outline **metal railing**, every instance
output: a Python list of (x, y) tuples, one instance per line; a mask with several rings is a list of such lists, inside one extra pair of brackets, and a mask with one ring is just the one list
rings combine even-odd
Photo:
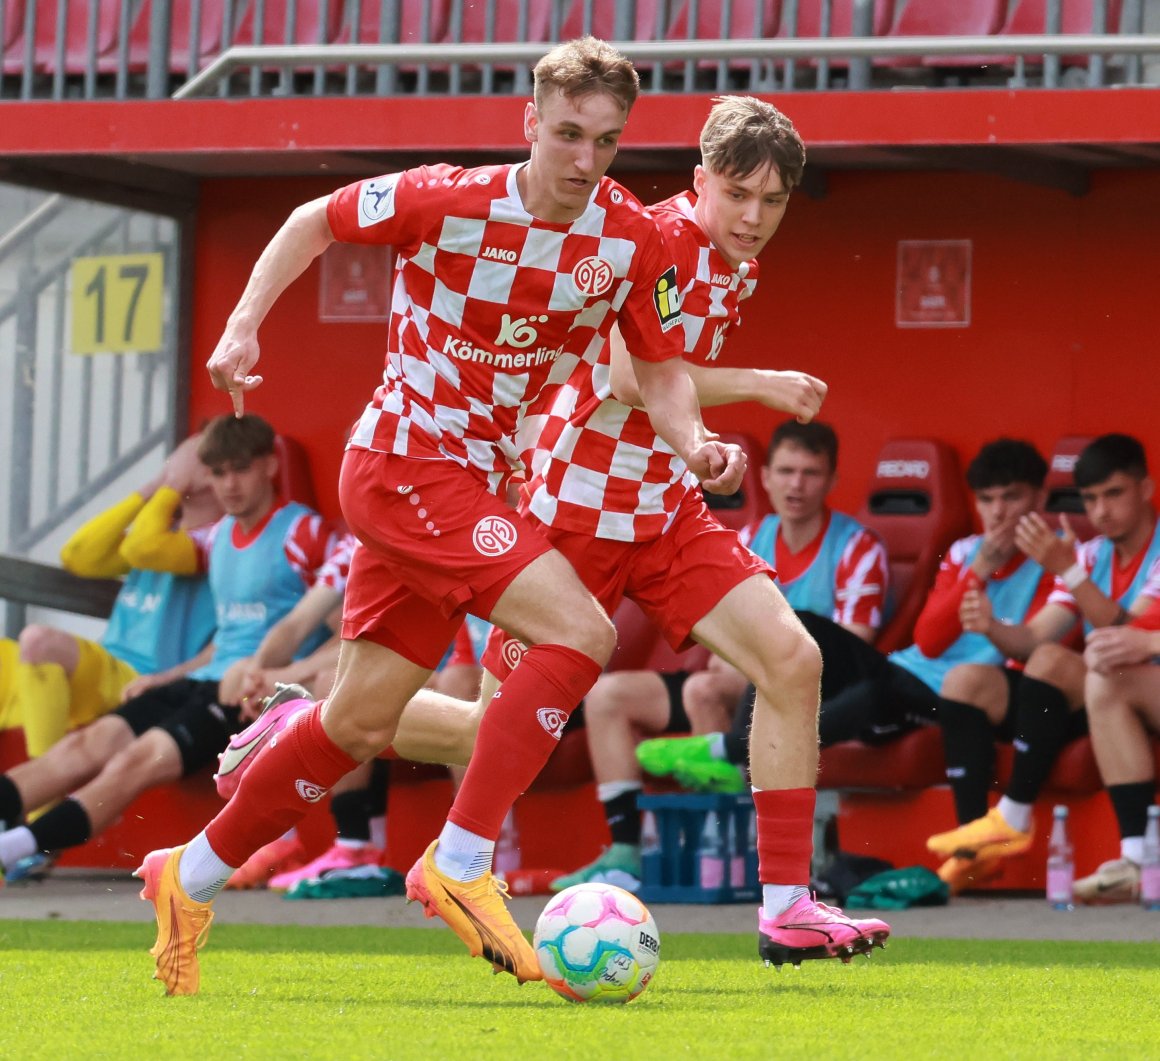
[[(1142, 33), (1144, 0), (1125, 0), (1118, 26), (1108, 26), (1108, 0), (1093, 0), (1091, 34), (1061, 36), (1062, 0), (1046, 0), (1045, 33), (1029, 36), (872, 36), (874, 0), (853, 0), (850, 37), (832, 37), (832, 0), (821, 0), (819, 37), (797, 38), (801, 0), (783, 0), (777, 25), (765, 24), (773, 5), (756, 2), (751, 25), (734, 15), (734, 0), (679, 0), (659, 0), (647, 9), (656, 15), (640, 21), (636, 0), (609, 5), (593, 0), (315, 0), (307, 6), (298, 0), (189, 0), (180, 17), (164, 0), (0, 0), (3, 65), (0, 99), (186, 98), (209, 93), (238, 96), (527, 93), (532, 65), (555, 39), (587, 32), (613, 40), (642, 67), (646, 91), (703, 91), (886, 86), (920, 80), (924, 59), (982, 83), (1029, 84), (1028, 67), (1045, 88), (1061, 84), (1061, 57), (1075, 57), (1076, 78), (1089, 85), (1142, 83), (1145, 56), (1160, 54), (1158, 38)], [(1003, 58), (997, 67), (982, 69), (989, 55)], [(915, 60), (913, 68), (898, 70), (898, 60)]]

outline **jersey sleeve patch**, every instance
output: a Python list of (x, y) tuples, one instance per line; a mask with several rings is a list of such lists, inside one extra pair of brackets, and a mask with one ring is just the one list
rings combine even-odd
[(393, 216), (395, 212), (395, 193), (401, 172), (364, 181), (360, 188), (357, 213), (359, 228), (369, 227)]
[(680, 297), (677, 282), (676, 266), (671, 266), (656, 281), (653, 294), (654, 305), (661, 325), (662, 332), (667, 332), (681, 321)]

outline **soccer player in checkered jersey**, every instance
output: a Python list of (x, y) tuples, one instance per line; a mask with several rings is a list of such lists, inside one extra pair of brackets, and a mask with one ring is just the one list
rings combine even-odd
[[(639, 393), (615, 333), (597, 372), (577, 376), (561, 389), (545, 422), (527, 507), (608, 612), (626, 595), (634, 599), (678, 650), (698, 641), (735, 665), (757, 688), (750, 749), (763, 903), (759, 916), (759, 954), (774, 964), (865, 953), (888, 937), (889, 927), (878, 919), (856, 920), (814, 901), (808, 889), (818, 760), (818, 716), (821, 658), (816, 644), (774, 583), (775, 571), (712, 516), (692, 475), (636, 407)], [(716, 367), (725, 337), (739, 321), (741, 301), (753, 290), (759, 253), (777, 230), (804, 166), (805, 148), (789, 120), (769, 103), (746, 97), (722, 97), (715, 102), (701, 135), (702, 163), (695, 169), (693, 190), (649, 208), (673, 248), (685, 325), (685, 356), (703, 404), (754, 399), (808, 421), (820, 407), (826, 385), (805, 374)], [(510, 648), (495, 634), (484, 662), (491, 674), (503, 676)]]
[(492, 851), (508, 808), (534, 777), (558, 736), (558, 728), (600, 673), (614, 646), (613, 624), (545, 537), (500, 500), (518, 456), (515, 438), (522, 417), (548, 384), (603, 348), (616, 321), (627, 342), (654, 426), (709, 489), (732, 492), (745, 470), (741, 450), (707, 439), (684, 362), (680, 311), (663, 237), (632, 195), (604, 176), (640, 86), (631, 64), (605, 43), (588, 38), (557, 46), (535, 66), (535, 97), (523, 117), (530, 162), (467, 169), (437, 164), (363, 181), (297, 208), (264, 251), (208, 365), (215, 387), (229, 391), (238, 412), (248, 391), (259, 385), (257, 328), (279, 296), (334, 239), (393, 245), (397, 264), (384, 379), (350, 438), (339, 482), (343, 515), (361, 543), (353, 561), (344, 605), (343, 644), (335, 686), (324, 703), (302, 714), (258, 755), (229, 804), (193, 841), (171, 853), (147, 888), (158, 914), (157, 973), (171, 994), (198, 990), (197, 951), (215, 894), (249, 855), (293, 826), (338, 779), (391, 744), (404, 704), (425, 684), (467, 610), (490, 619), (532, 645), (480, 726), (473, 761), (444, 831), (412, 874), (411, 894), (449, 923), (471, 950), (522, 981), (541, 978), (534, 953), (514, 922), (490, 870)]

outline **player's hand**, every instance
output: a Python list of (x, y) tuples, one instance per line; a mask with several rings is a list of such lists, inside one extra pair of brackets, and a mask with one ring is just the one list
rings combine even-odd
[(739, 445), (710, 440), (697, 448), (686, 463), (700, 481), (703, 489), (711, 493), (722, 494), (732, 494), (740, 488), (747, 466), (747, 457)]
[(251, 671), (255, 669), (252, 659), (247, 658), (236, 661), (229, 666), (220, 680), (218, 694), (218, 703), (223, 706), (244, 706), (243, 701)]
[(828, 385), (820, 379), (799, 371), (770, 371), (763, 374), (764, 385), (761, 397), (762, 403), (770, 408), (793, 415), (799, 423), (809, 423), (817, 416), (827, 394)]
[(971, 589), (965, 593), (960, 603), (959, 614), (960, 622), (964, 632), (977, 633), (985, 636), (989, 630), (993, 615), (993, 609), (991, 601), (985, 592), (978, 589)]
[(1113, 626), (1093, 629), (1087, 636), (1084, 654), (1084, 661), (1088, 668), (1098, 673), (1107, 674), (1124, 667), (1147, 663), (1153, 658), (1154, 652), (1150, 632), (1126, 626)]
[(1057, 536), (1039, 513), (1029, 513), (1020, 519), (1015, 531), (1015, 543), (1020, 550), (1053, 574), (1060, 575), (1076, 562), (1075, 545), (1075, 536), (1065, 516), (1061, 517), (1062, 537)]
[(988, 579), (1008, 562), (1016, 552), (1016, 530), (1021, 517), (1013, 516), (985, 533), (979, 549), (971, 565), (972, 570), (984, 581)]
[(120, 698), (121, 703), (125, 703), (173, 680), (164, 673), (149, 675), (143, 675), (136, 678), (123, 687)]
[(207, 367), (214, 387), (229, 393), (232, 401), (235, 417), (241, 417), (244, 413), (244, 394), (263, 383), (263, 376), (250, 374), (259, 359), (260, 351), (256, 333), (235, 331), (228, 327), (207, 363)]

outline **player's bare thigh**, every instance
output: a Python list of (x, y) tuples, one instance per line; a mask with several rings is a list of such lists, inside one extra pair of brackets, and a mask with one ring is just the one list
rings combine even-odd
[(1086, 687), (1089, 713), (1094, 727), (1100, 707), (1103, 703), (1123, 704), (1135, 711), (1154, 734), (1160, 735), (1160, 664), (1143, 664), (1124, 668), (1106, 676), (1089, 671)]
[(1009, 709), (1010, 687), (1001, 668), (995, 665), (965, 663), (954, 666), (944, 678), (940, 693), (944, 698), (976, 707), (983, 711), (992, 724), (999, 725), (1006, 717)]
[(738, 669), (761, 691), (766, 693), (811, 690), (815, 706), (821, 671), (821, 660), (818, 647), (771, 579), (765, 575), (754, 575), (732, 588), (707, 615), (696, 623), (692, 632), (695, 639)]

